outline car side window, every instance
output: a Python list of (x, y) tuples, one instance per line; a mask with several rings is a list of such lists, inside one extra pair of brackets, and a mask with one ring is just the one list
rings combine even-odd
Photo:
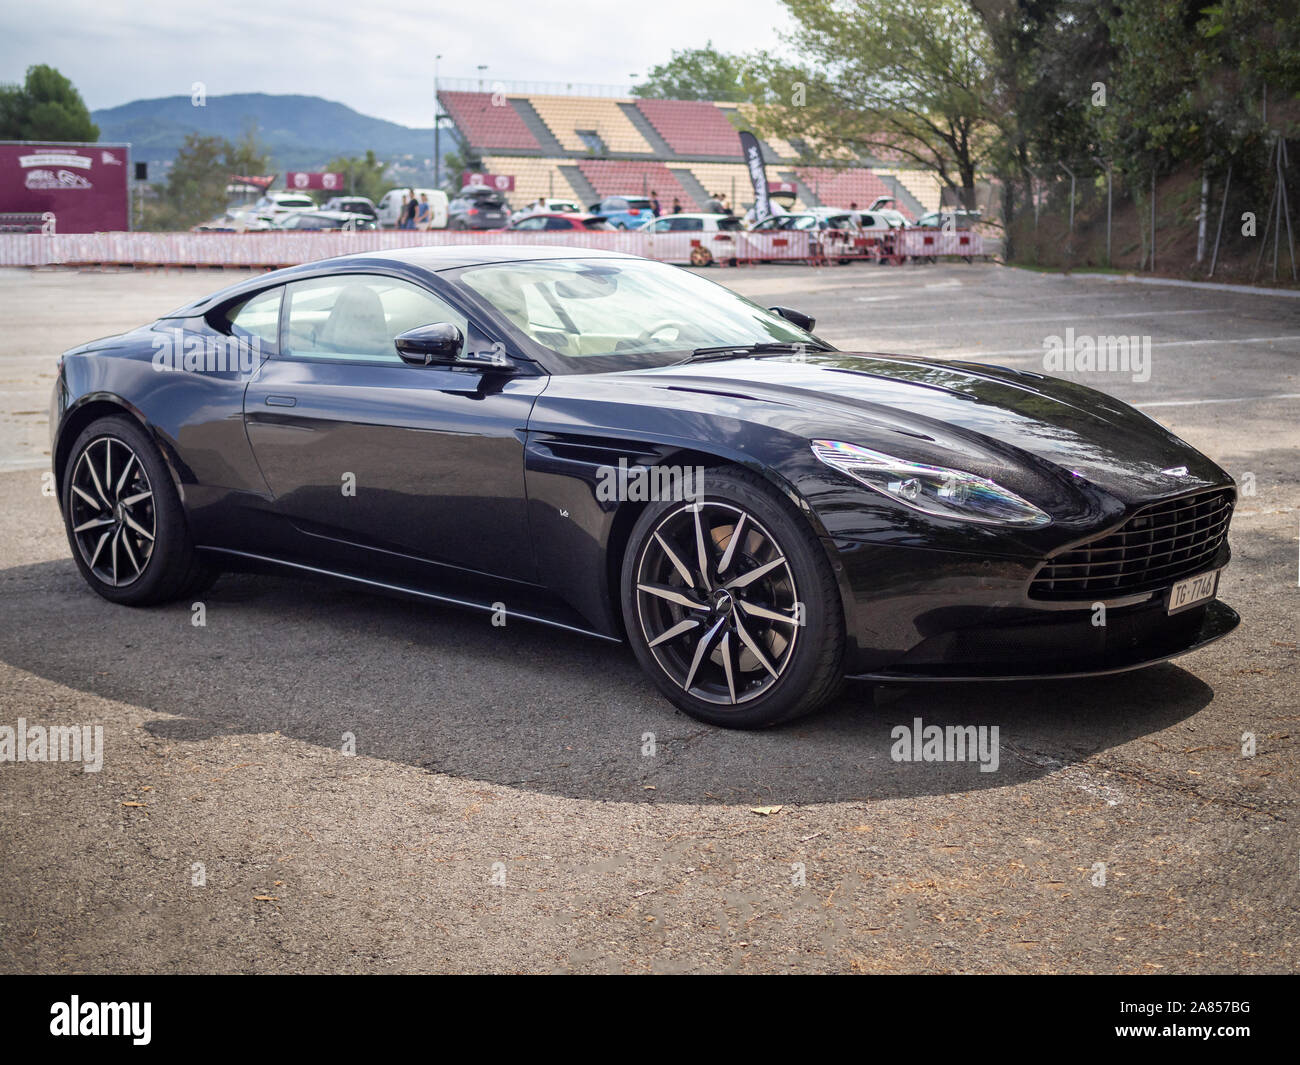
[(229, 332), (233, 335), (256, 341), (261, 346), (273, 351), (277, 345), (283, 288), (277, 286), (229, 308), (226, 313)]
[(516, 226), (516, 229), (532, 231), (542, 229), (546, 220), (542, 218), (533, 217), (521, 220)]
[(679, 228), (684, 231), (702, 231), (704, 227), (703, 219), (695, 218), (683, 218), (678, 220), (680, 224)]
[(342, 275), (293, 283), (286, 286), (286, 327), (282, 356), (293, 358), (404, 365), (394, 346), (394, 338), (401, 333), (420, 326), (450, 321), (466, 333), (468, 320), (439, 297), (405, 280), (373, 275)]
[(569, 220), (560, 218), (550, 218), (545, 220), (545, 224), (544, 228), (548, 230), (565, 230), (572, 229), (573, 225)]

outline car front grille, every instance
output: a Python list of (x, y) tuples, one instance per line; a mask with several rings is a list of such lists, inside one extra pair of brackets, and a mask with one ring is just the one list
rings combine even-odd
[(1221, 489), (1153, 504), (1138, 511), (1119, 528), (1047, 561), (1032, 580), (1029, 595), (1037, 599), (1067, 600), (1128, 595), (1155, 590), (1209, 568), (1225, 541), (1235, 498), (1233, 489)]

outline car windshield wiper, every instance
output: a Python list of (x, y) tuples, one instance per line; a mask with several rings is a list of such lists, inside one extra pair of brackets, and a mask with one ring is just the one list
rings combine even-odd
[(720, 359), (749, 357), (759, 354), (793, 353), (803, 351), (817, 351), (821, 352), (833, 350), (823, 345), (792, 342), (759, 342), (750, 344), (721, 345), (697, 348), (686, 358), (681, 363)]

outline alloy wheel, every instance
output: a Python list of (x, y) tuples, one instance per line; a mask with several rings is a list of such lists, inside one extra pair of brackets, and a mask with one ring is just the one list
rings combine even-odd
[(671, 511), (658, 522), (644, 546), (636, 573), (636, 609), (647, 647), (665, 673), (689, 695), (722, 706), (744, 704), (766, 693), (781, 677), (791, 661), (801, 622), (800, 603), (791, 567), (775, 538), (747, 510), (721, 502), (694, 502)]
[(155, 545), (156, 519), (152, 489), (146, 472), (135, 451), (119, 438), (102, 435), (91, 441), (82, 451), (73, 470), (70, 486), (70, 528), (82, 560), (97, 579), (112, 587), (125, 587), (139, 579), (148, 563)]

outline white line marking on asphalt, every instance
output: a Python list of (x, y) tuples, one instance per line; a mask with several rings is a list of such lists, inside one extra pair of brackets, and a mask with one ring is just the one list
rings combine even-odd
[(1262, 395), (1238, 397), (1158, 401), (1152, 402), (1131, 404), (1139, 408), (1191, 406), (1259, 401), (1270, 401), (1300, 399), (1300, 393)]
[[(1300, 335), (1292, 335), (1246, 338), (1214, 338), (1174, 341), (1157, 341), (1152, 343), (1152, 348), (1166, 348), (1192, 346), (1217, 345), (1228, 346), (1289, 341), (1300, 341)], [(934, 357), (953, 359), (986, 359), (992, 357), (998, 357), (1043, 354), (1045, 349), (1041, 346), (1036, 348), (1013, 349), (1000, 351), (964, 350), (936, 352)]]
[[(1219, 309), (1188, 309), (1178, 310), (1083, 314), (1075, 316), (1075, 320), (1144, 318), (1150, 317), (1198, 314), (1223, 314)], [(981, 320), (977, 323), (981, 328), (1014, 324), (1053, 322), (1068, 324), (1069, 316), (1059, 314), (1052, 316), (1002, 319), (998, 320)], [(881, 323), (872, 325), (872, 329), (929, 329), (936, 328), (936, 323), (932, 322), (923, 323)], [(856, 301), (863, 302), (882, 299), (897, 299), (901, 297), (858, 297)]]

